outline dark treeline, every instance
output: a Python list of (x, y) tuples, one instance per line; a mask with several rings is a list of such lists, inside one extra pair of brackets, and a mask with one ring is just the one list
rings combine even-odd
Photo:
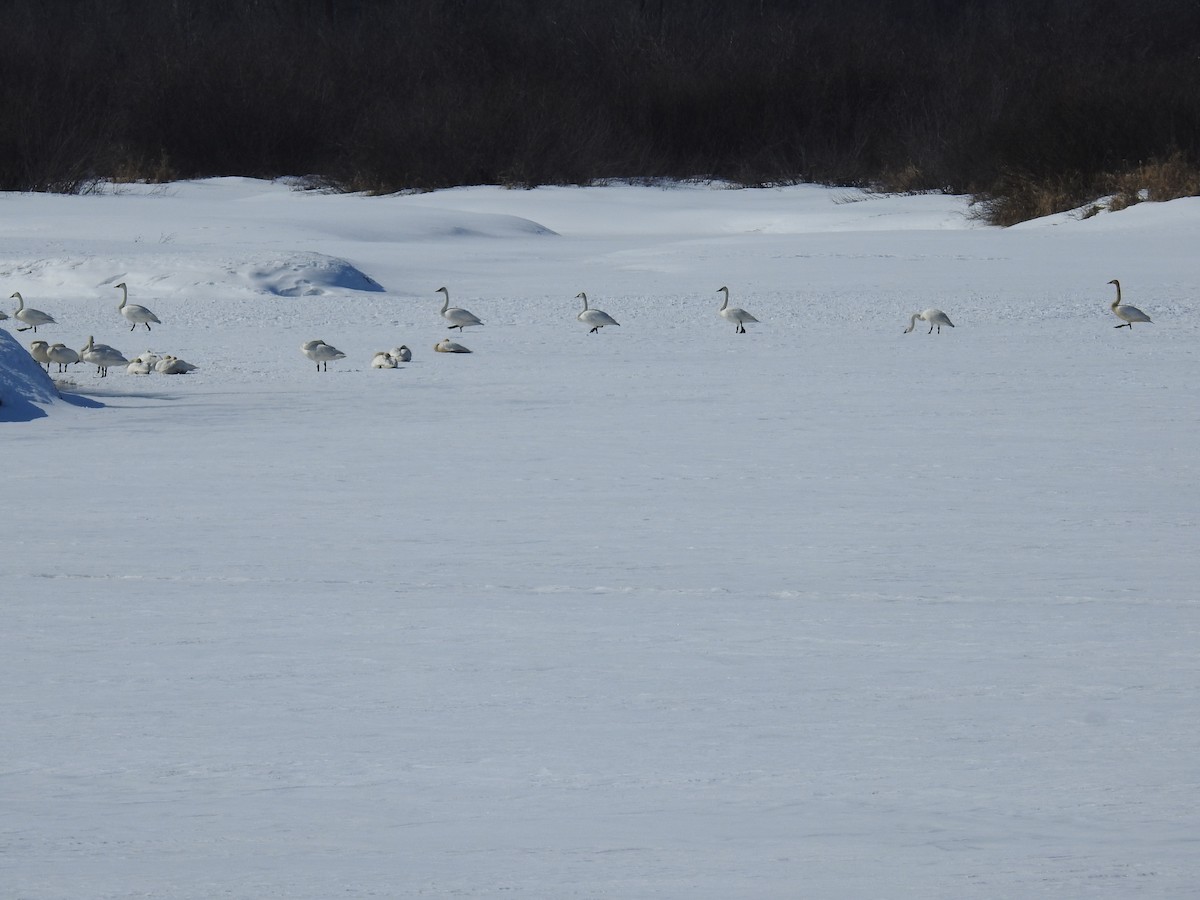
[(160, 179), (220, 174), (313, 176), (338, 187), (384, 191), (475, 183), (582, 183), (605, 178), (723, 178), (746, 184), (809, 181), (988, 193), (1021, 178), (1093, 186), (1106, 176), (1173, 155), (1193, 166), (1200, 161), (1200, 2), (1189, 0), (560, 0), (0, 0), (0, 189), (77, 190), (98, 178)]

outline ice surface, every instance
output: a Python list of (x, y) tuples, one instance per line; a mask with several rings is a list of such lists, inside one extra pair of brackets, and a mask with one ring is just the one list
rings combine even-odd
[[(330, 196), (242, 178), (84, 196), (0, 195), (0, 273), (61, 323), (37, 335), (78, 349), (90, 335), (126, 353), (175, 353), (202, 368), (186, 377), (96, 375), (81, 364), (59, 379), (65, 395), (104, 404), (90, 409), (34, 396), (41, 418), (2, 422), (4, 526), (0, 644), (0, 894), (16, 898), (644, 897), (1157, 898), (1194, 896), (1198, 879), (1198, 529), (1197, 201), (1148, 204), (1082, 221), (1067, 216), (1006, 230), (978, 226), (960, 197), (880, 197), (842, 189), (733, 190), (701, 185), (449, 191), (397, 197)], [(460, 336), (471, 356), (438, 355), (440, 287), (487, 323)], [(116, 310), (118, 280), (164, 324), (132, 334)], [(1111, 277), (1156, 324), (1114, 330)], [(720, 285), (762, 321), (742, 336), (717, 315)], [(592, 336), (576, 319), (579, 291), (622, 323)], [(942, 307), (958, 327), (903, 334), (912, 311)], [(28, 367), (0, 332), (4, 403)], [(317, 337), (348, 353), (318, 374), (299, 346)], [(370, 369), (372, 353), (406, 343), (415, 359), (395, 370)]]

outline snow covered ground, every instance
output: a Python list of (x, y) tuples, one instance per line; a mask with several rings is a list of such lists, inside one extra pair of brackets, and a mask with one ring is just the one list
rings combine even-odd
[[(35, 334), (0, 335), (0, 434), (4, 536), (0, 562), (0, 896), (19, 900), (387, 897), (830, 898), (1195, 897), (1200, 878), (1200, 539), (1200, 321), (1196, 300), (1200, 199), (1141, 206), (1084, 220), (1065, 215), (1002, 231), (973, 224), (961, 197), (880, 197), (842, 189), (727, 190), (711, 186), (455, 190), (386, 199), (298, 192), (281, 183), (223, 179), (78, 197), (0, 195), (0, 287), (59, 320), (35, 336), (79, 349), (90, 335), (126, 353), (173, 353), (201, 367), (189, 376), (56, 373), (72, 402), (48, 400), (21, 355)], [(132, 334), (117, 312), (120, 282), (164, 324)], [(438, 316), (441, 286), (486, 324), (457, 335)], [(762, 321), (742, 336), (716, 314), (721, 286)], [(1112, 277), (1155, 324), (1114, 329)], [(580, 290), (622, 324), (592, 335), (575, 320)], [(958, 327), (902, 333), (913, 311), (940, 306)], [(319, 374), (299, 346), (316, 337), (348, 354)], [(405, 343), (415, 359), (397, 370), (371, 370), (371, 354)], [(472, 355), (435, 355), (431, 345), (451, 333)]]

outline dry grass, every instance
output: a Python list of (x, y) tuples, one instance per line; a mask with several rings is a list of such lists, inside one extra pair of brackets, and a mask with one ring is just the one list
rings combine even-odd
[(1104, 211), (1117, 211), (1144, 201), (1161, 202), (1182, 197), (1200, 196), (1200, 168), (1190, 162), (1183, 152), (1176, 151), (1163, 159), (1154, 159), (1127, 171), (1088, 178), (1078, 174), (1039, 178), (1024, 173), (1010, 173), (1001, 178), (991, 190), (976, 197), (974, 216), (990, 224), (1007, 226), (1058, 213), (1078, 209), (1082, 218), (1088, 218)]

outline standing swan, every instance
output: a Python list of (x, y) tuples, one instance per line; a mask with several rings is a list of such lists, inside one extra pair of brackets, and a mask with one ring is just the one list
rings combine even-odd
[(735, 333), (746, 333), (745, 323), (759, 323), (757, 319), (747, 311), (738, 307), (729, 307), (729, 290), (727, 286), (722, 286), (717, 292), (724, 292), (724, 301), (718, 312), (721, 317), (736, 323)]
[(449, 298), (448, 289), (443, 286), (437, 290), (445, 295), (445, 301), (440, 313), (445, 319), (451, 323), (450, 328), (458, 328), (461, 332), (464, 327), (483, 324), (481, 320), (465, 309), (449, 306)]
[(1113, 279), (1108, 283), (1116, 286), (1117, 296), (1110, 306), (1116, 316), (1124, 322), (1114, 328), (1128, 327), (1131, 331), (1133, 322), (1146, 323), (1153, 323), (1148, 315), (1138, 308), (1130, 305), (1121, 305), (1121, 288), (1119, 280)]
[(609, 314), (597, 309), (589, 309), (586, 292), (582, 292), (577, 295), (576, 299), (582, 298), (583, 304), (583, 310), (577, 315), (577, 319), (585, 325), (591, 326), (589, 333), (598, 333), (599, 329), (607, 325), (620, 326)]
[(46, 371), (49, 372), (51, 361), (48, 354), (49, 346), (48, 342), (41, 340), (35, 340), (30, 345), (29, 352), (36, 362), (46, 367)]
[(36, 334), (38, 325), (55, 324), (56, 320), (48, 314), (39, 310), (25, 307), (21, 292), (14, 292), (10, 297), (18, 299), (18, 307), (14, 314), (14, 318), (23, 323), (26, 327), (18, 327), (17, 331), (33, 330)]
[(911, 317), (909, 326), (905, 329), (904, 333), (908, 333), (914, 330), (916, 321), (921, 320), (930, 324), (930, 329), (928, 333), (932, 334), (935, 327), (940, 335), (940, 328), (944, 325), (948, 327), (955, 327), (945, 312), (935, 308), (930, 308), (918, 313), (914, 313)]
[(326, 372), (328, 361), (337, 360), (345, 358), (345, 354), (321, 340), (313, 340), (304, 343), (301, 347), (302, 351), (308, 358), (316, 363), (318, 371), (322, 371), (322, 364)]
[(92, 336), (89, 336), (88, 342), (79, 353), (80, 359), (84, 362), (95, 365), (101, 377), (106, 377), (108, 368), (117, 365), (128, 365), (129, 361), (120, 352), (105, 344), (96, 345)]
[(59, 373), (65, 372), (69, 365), (78, 363), (80, 360), (79, 354), (71, 348), (66, 347), (63, 343), (60, 342), (50, 345), (46, 352), (49, 361), (57, 364)]
[(138, 324), (144, 324), (149, 332), (151, 323), (162, 324), (156, 315), (144, 306), (127, 303), (128, 290), (126, 284), (122, 282), (113, 287), (123, 290), (123, 298), (118, 308), (124, 317), (131, 322), (131, 331), (135, 330)]

